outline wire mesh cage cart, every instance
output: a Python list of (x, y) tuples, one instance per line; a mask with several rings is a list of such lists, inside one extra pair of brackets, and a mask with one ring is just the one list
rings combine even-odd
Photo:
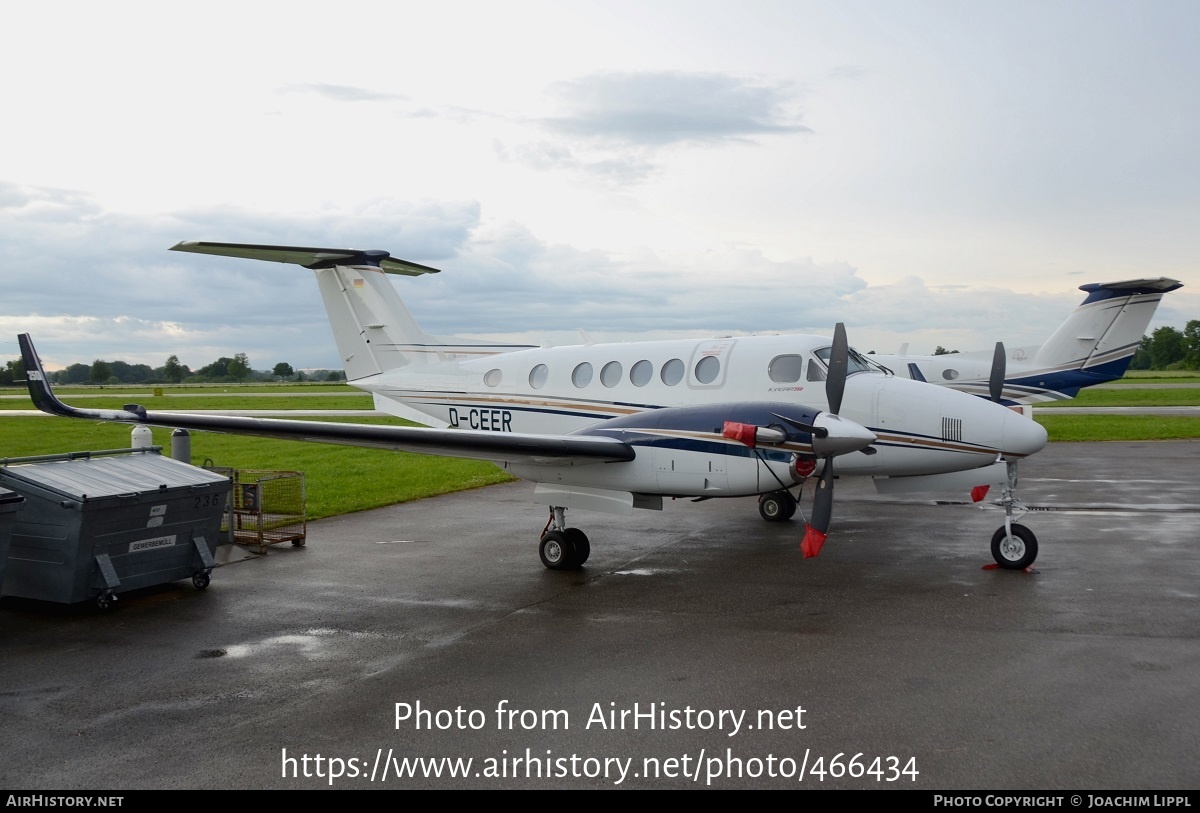
[(263, 554), (269, 545), (288, 542), (295, 546), (304, 546), (306, 539), (306, 511), (305, 480), (303, 472), (237, 469), (232, 471), (233, 486), (229, 508), (222, 529), (227, 532), (231, 541), (250, 547)]

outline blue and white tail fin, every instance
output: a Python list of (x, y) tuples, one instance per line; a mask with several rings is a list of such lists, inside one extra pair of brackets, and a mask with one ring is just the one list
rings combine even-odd
[(417, 276), (440, 272), (434, 268), (392, 257), (387, 251), (278, 246), (209, 242), (180, 242), (172, 250), (301, 265), (314, 271), (348, 380), (352, 382), (392, 370), (521, 349), (525, 346), (483, 344), (472, 340), (431, 337), (423, 332), (385, 275)]
[(1080, 389), (1122, 378), (1131, 361), (1163, 295), (1183, 286), (1174, 279), (1158, 278), (1082, 285), (1087, 297), (1041, 346), (1007, 348), (1007, 363), (998, 368), (994, 351), (922, 356), (909, 356), (906, 344), (898, 355), (872, 356), (899, 376), (950, 387), (982, 397), (996, 399), (995, 386), (1003, 375), (998, 400), (1006, 404), (1031, 404), (1075, 397)]
[[(1079, 287), (1088, 294), (1084, 301), (1037, 350), (1028, 365), (1042, 375), (1073, 371), (1089, 378), (1112, 380), (1120, 378), (1127, 369), (1164, 294), (1182, 287), (1179, 281), (1165, 278), (1089, 284)], [(1098, 383), (1084, 379), (1081, 384)]]

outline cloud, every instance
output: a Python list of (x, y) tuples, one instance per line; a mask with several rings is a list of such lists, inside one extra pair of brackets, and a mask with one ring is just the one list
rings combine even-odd
[(495, 141), (497, 157), (540, 171), (564, 171), (617, 186), (641, 183), (660, 175), (660, 152), (670, 148), (754, 143), (759, 137), (813, 132), (800, 122), (800, 113), (796, 108), (797, 88), (789, 83), (767, 83), (727, 74), (663, 72), (600, 73), (554, 84), (548, 90), (561, 109), (561, 114), (526, 121), (550, 135), (546, 138), (509, 148)]
[[(846, 322), (854, 346), (891, 353), (904, 341), (918, 354), (939, 345), (960, 350), (985, 350), (999, 339), (1012, 346), (1038, 344), (1082, 298), (1076, 290), (1035, 297), (996, 287), (932, 287), (915, 275), (890, 285), (873, 284), (853, 265), (810, 258), (771, 259), (751, 245), (663, 255), (644, 250), (627, 256), (544, 241), (520, 223), (488, 222), (476, 201), (402, 201), (384, 198), (353, 207), (287, 215), (264, 215), (228, 207), (193, 208), (152, 217), (111, 212), (79, 193), (0, 184), (0, 286), (0, 361), (17, 355), (15, 333), (31, 332), (51, 368), (100, 358), (159, 366), (172, 353), (193, 368), (244, 351), (258, 370), (284, 360), (296, 367), (340, 367), (313, 274), (298, 267), (167, 251), (180, 239), (386, 249), (396, 256), (443, 269), (441, 274), (392, 281), (418, 322), (431, 334), (496, 338), (529, 343), (579, 343), (581, 328), (597, 341), (805, 332), (828, 335), (837, 321)], [(1188, 312), (1197, 299), (1169, 294), (1159, 317)]]
[(599, 139), (621, 143), (659, 146), (684, 142), (718, 142), (766, 135), (811, 132), (790, 107), (796, 93), (790, 85), (761, 83), (726, 74), (690, 74), (675, 72), (643, 72), (639, 73), (604, 73), (553, 84), (552, 91), (566, 110), (564, 115), (540, 120), (544, 127), (567, 136)]
[[(0, 201), (7, 205), (0, 213), (0, 326), (0, 346), (15, 356), (15, 332), (33, 332), (42, 352), (64, 363), (106, 358), (159, 365), (171, 352), (195, 367), (223, 355), (246, 351), (257, 366), (289, 359), (303, 366), (339, 366), (312, 275), (302, 269), (169, 253), (168, 248), (183, 239), (391, 249), (399, 256), (432, 266), (457, 255), (480, 220), (479, 203), (446, 201), (413, 203), (382, 199), (339, 210), (326, 210), (297, 215), (266, 215), (229, 207), (213, 207), (146, 216), (109, 212), (81, 193), (0, 184)], [(55, 340), (58, 346), (42, 348), (39, 333)]]
[(552, 170), (565, 170), (578, 174), (585, 174), (616, 185), (641, 183), (661, 173), (660, 167), (642, 150), (628, 149), (591, 158), (580, 156), (568, 145), (562, 142), (542, 141), (508, 147), (497, 140), (493, 145), (498, 160), (518, 163), (528, 168), (541, 171)]
[(365, 88), (351, 86), (321, 83), (290, 84), (279, 89), (282, 93), (315, 94), (334, 101), (345, 102), (378, 101), (407, 101), (408, 97), (398, 94), (373, 91)]
[(835, 79), (840, 79), (857, 80), (865, 78), (871, 74), (871, 70), (861, 66), (853, 65), (835, 66), (829, 73), (829, 77)]

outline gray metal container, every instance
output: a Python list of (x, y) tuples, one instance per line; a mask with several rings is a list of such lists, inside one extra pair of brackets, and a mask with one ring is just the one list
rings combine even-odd
[(7, 489), (0, 488), (0, 584), (3, 583), (10, 545), (13, 526), (16, 512), (22, 508), (24, 501), (23, 497)]
[(14, 523), (7, 567), (0, 594), (65, 603), (95, 599), (101, 608), (109, 606), (117, 593), (191, 577), (198, 588), (208, 587), (223, 510), (232, 484), (226, 477), (160, 455), (158, 448), (88, 452), (0, 461), (0, 484), (25, 498), (24, 509)]

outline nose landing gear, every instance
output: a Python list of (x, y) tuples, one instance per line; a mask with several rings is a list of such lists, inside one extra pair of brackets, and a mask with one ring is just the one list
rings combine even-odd
[(1005, 522), (993, 535), (991, 541), (991, 551), (996, 564), (988, 567), (997, 567), (1010, 570), (1028, 570), (1036, 559), (1038, 552), (1037, 538), (1029, 528), (1014, 521), (1024, 515), (1028, 511), (1015, 495), (1017, 480), (1017, 463), (1013, 461), (1005, 461), (1007, 465), (1007, 481), (1002, 490), (999, 502), (1005, 509)]

